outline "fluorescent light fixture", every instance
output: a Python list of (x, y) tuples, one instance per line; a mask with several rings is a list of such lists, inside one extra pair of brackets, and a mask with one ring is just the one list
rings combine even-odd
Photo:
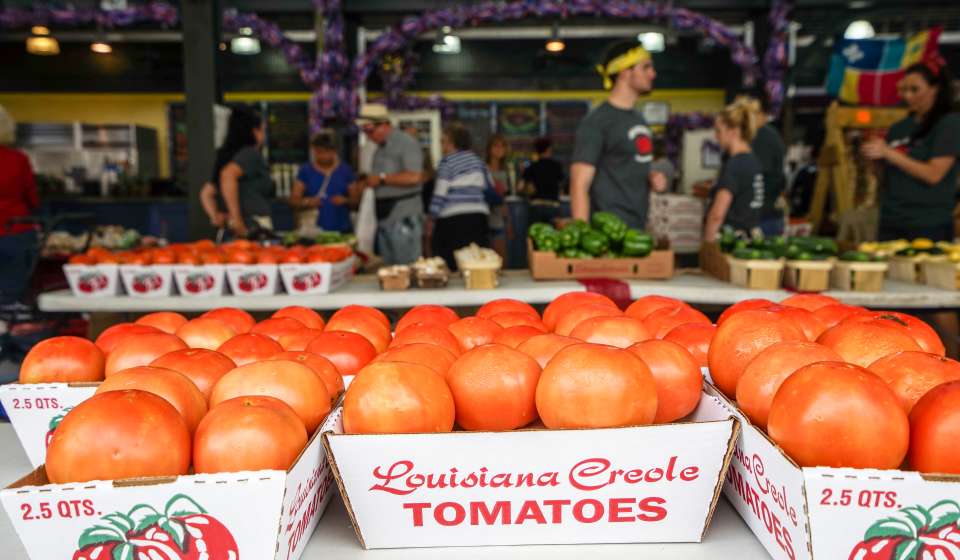
[(442, 34), (439, 41), (433, 45), (432, 49), (434, 53), (451, 54), (459, 54), (461, 51), (461, 39), (455, 35), (451, 34), (451, 29), (446, 26), (442, 28)]
[(252, 28), (248, 27), (242, 27), (237, 31), (242, 35), (247, 36), (251, 36), (253, 32)]
[(34, 55), (47, 56), (58, 55), (60, 51), (59, 43), (55, 38), (47, 36), (33, 36), (26, 39), (26, 48), (27, 52)]
[(90, 48), (91, 51), (97, 54), (111, 54), (113, 51), (112, 46), (108, 43), (102, 41), (99, 41), (91, 43)]
[(875, 37), (876, 34), (874, 28), (870, 22), (866, 20), (855, 20), (849, 24), (844, 33), (844, 39), (867, 39)]
[(255, 38), (246, 36), (238, 36), (231, 39), (230, 48), (232, 53), (239, 55), (255, 55), (260, 53), (261, 49), (259, 40)]
[(638, 34), (637, 37), (647, 51), (654, 52), (663, 52), (665, 49), (665, 37), (663, 33), (657, 32), (645, 32)]
[(44, 36), (50, 35), (50, 31), (48, 27), (41, 25), (36, 25), (31, 28), (31, 32), (33, 35)]

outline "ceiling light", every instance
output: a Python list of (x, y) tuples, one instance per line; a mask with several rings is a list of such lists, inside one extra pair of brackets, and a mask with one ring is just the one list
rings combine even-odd
[(252, 28), (248, 27), (242, 27), (237, 31), (242, 35), (247, 36), (251, 36), (253, 32)]
[(555, 23), (552, 28), (551, 35), (546, 44), (545, 48), (548, 52), (555, 53), (561, 52), (565, 50), (565, 43), (559, 36), (559, 24)]
[(59, 43), (55, 38), (46, 36), (34, 36), (26, 39), (26, 48), (27, 52), (34, 55), (47, 56), (58, 55), (60, 51)]
[(655, 32), (646, 32), (638, 34), (637, 38), (642, 44), (645, 49), (650, 52), (663, 52), (665, 49), (665, 38), (663, 33)]
[(227, 46), (225, 42), (220, 42), (219, 45), (219, 50), (221, 51), (225, 51), (227, 50)]
[(875, 37), (875, 32), (874, 28), (870, 22), (866, 20), (855, 20), (849, 24), (844, 33), (844, 39), (867, 39)]
[(231, 39), (230, 46), (231, 52), (238, 55), (255, 55), (260, 53), (261, 49), (259, 40), (255, 38), (246, 36), (241, 36)]
[(461, 42), (460, 38), (452, 34), (450, 27), (444, 26), (441, 31), (438, 42), (433, 45), (432, 49), (434, 53), (451, 54), (458, 54), (461, 50)]
[(36, 25), (31, 28), (31, 32), (33, 35), (44, 36), (49, 35), (50, 31), (48, 27), (41, 25)]
[(90, 44), (90, 49), (91, 51), (98, 54), (111, 54), (113, 51), (112, 46), (108, 43), (102, 41), (98, 41)]

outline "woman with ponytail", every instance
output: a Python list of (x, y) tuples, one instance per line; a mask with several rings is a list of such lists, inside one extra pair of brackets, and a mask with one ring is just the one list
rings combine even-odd
[(960, 114), (954, 112), (954, 93), (951, 74), (938, 54), (928, 60), (908, 67), (898, 89), (911, 114), (890, 126), (886, 139), (876, 138), (865, 143), (862, 149), (864, 157), (883, 162), (879, 240), (926, 238), (936, 241), (952, 241), (954, 237), (953, 214), (957, 186), (958, 166), (957, 161), (960, 156)]
[(716, 239), (722, 226), (729, 226), (736, 230), (749, 233), (760, 226), (761, 212), (764, 202), (764, 181), (761, 163), (752, 152), (750, 146), (758, 127), (759, 103), (748, 98), (738, 98), (724, 109), (715, 119), (715, 133), (717, 141), (727, 157), (712, 191), (712, 202), (707, 215), (704, 231), (704, 241), (712, 241)]

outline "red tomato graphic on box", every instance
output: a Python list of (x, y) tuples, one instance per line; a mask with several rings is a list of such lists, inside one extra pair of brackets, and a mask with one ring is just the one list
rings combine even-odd
[(313, 271), (305, 272), (295, 275), (292, 283), (295, 291), (306, 291), (310, 289), (319, 287), (322, 282), (322, 276), (319, 272)]
[(889, 517), (877, 521), (866, 532), (863, 541), (855, 545), (848, 558), (850, 560), (960, 560), (960, 505), (951, 500), (941, 500), (928, 509), (918, 506), (905, 507)]
[(220, 521), (206, 513), (200, 505), (184, 494), (177, 494), (168, 501), (162, 513), (147, 504), (136, 505), (127, 513), (117, 512), (101, 517), (101, 523), (84, 531), (78, 540), (78, 549), (73, 556), (73, 560), (239, 560), (239, 552), (234, 538), (230, 532)]
[(60, 413), (54, 416), (50, 421), (48, 425), (48, 431), (45, 438), (45, 447), (49, 446), (55, 431), (66, 415), (74, 407), (68, 407), (63, 409)]

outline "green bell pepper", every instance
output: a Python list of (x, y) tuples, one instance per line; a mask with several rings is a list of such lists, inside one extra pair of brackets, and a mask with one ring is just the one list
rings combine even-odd
[(582, 235), (580, 241), (580, 248), (591, 256), (598, 256), (608, 251), (609, 247), (609, 240), (602, 232), (596, 231), (589, 231)]
[(560, 247), (564, 249), (578, 248), (581, 236), (581, 232), (575, 228), (571, 228), (568, 226), (559, 232)]
[(531, 239), (535, 239), (541, 235), (545, 231), (554, 229), (552, 226), (546, 223), (539, 222), (531, 225), (528, 230), (528, 234)]
[(608, 212), (598, 212), (592, 215), (592, 225), (594, 230), (599, 231), (606, 235), (610, 242), (617, 244), (621, 242), (628, 229), (626, 225), (619, 217), (612, 213)]
[(623, 256), (632, 257), (645, 257), (651, 253), (653, 249), (653, 239), (651, 235), (634, 229), (628, 229), (624, 237), (621, 252)]
[(580, 258), (579, 256), (581, 252), (578, 247), (570, 247), (568, 248), (563, 248), (560, 253), (563, 258), (572, 259)]

